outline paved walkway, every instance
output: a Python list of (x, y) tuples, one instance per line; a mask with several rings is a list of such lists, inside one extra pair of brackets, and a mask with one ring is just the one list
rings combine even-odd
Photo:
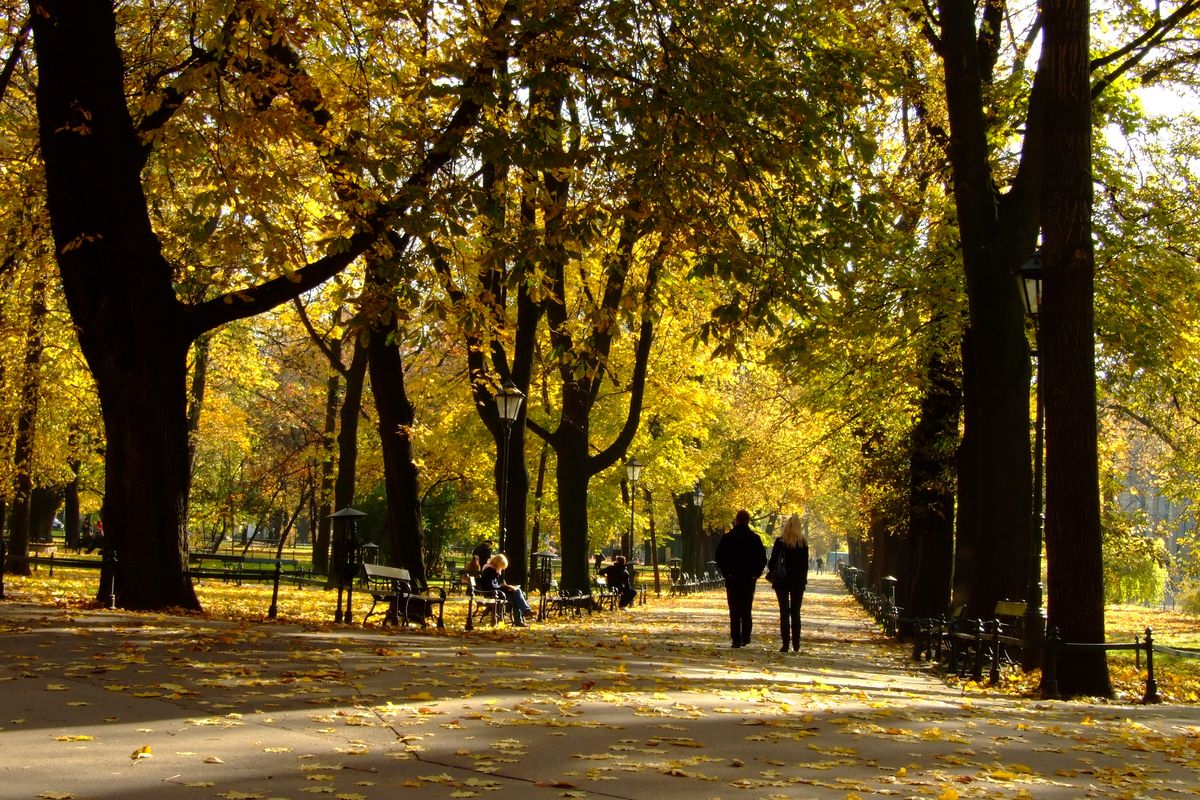
[(637, 610), (513, 629), (436, 632), (254, 624), (98, 611), (65, 611), (0, 601), (0, 798), (208, 800), (339, 798), (595, 797), (643, 800), (761, 798), (1123, 798), (1195, 796), (1200, 762), (1200, 719), (1195, 708), (1120, 706), (969, 697), (912, 666), (903, 649), (882, 641), (831, 577), (810, 584), (801, 653), (777, 653), (773, 599), (760, 585), (756, 639), (748, 649), (728, 649), (722, 596), (713, 593), (654, 602)]

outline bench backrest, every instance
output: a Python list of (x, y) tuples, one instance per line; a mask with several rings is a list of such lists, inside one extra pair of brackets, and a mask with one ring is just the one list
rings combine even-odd
[(1016, 601), (1002, 600), (997, 602), (994, 611), (995, 617), (1020, 617), (1024, 615), (1027, 605), (1025, 601)]
[(363, 563), (362, 569), (365, 576), (370, 579), (389, 579), (406, 581), (411, 583), (411, 573), (406, 569), (374, 564)]

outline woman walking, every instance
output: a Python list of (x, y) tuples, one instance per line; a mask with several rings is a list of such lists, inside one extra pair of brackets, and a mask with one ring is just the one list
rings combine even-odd
[(790, 644), (794, 652), (799, 650), (801, 627), (800, 611), (806, 586), (809, 561), (809, 550), (799, 515), (794, 514), (789, 517), (780, 536), (775, 540), (768, 565), (768, 577), (775, 591), (779, 607), (782, 645), (779, 652), (787, 652)]

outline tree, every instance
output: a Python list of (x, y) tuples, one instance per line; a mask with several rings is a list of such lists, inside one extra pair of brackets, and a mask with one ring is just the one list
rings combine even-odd
[[(1092, 240), (1092, 88), (1089, 81), (1089, 3), (1085, 0), (1048, 0), (1044, 6), (1045, 29), (1042, 54), (1048, 106), (1055, 109), (1053, 124), (1047, 127), (1047, 154), (1041, 203), (1045, 274), (1039, 337), (1040, 379), (1045, 382), (1046, 434), (1046, 544), (1048, 571), (1048, 621), (1067, 641), (1098, 642), (1104, 641), (1104, 595), (1099, 493), (1093, 295), (1094, 256)], [(1059, 690), (1066, 694), (1112, 696), (1104, 651), (1064, 651), (1059, 658)]]
[[(368, 219), (370, 225), (346, 237), (332, 252), (294, 271), (217, 298), (190, 305), (181, 304), (172, 287), (172, 271), (152, 224), (140, 176), (158, 135), (188, 97), (197, 69), (233, 68), (226, 50), (196, 53), (161, 96), (159, 105), (135, 124), (125, 99), (125, 75), (112, 5), (39, 2), (33, 4), (34, 35), (39, 75), (37, 101), (47, 200), (62, 281), (82, 349), (95, 378), (105, 420), (107, 466), (104, 508), (107, 549), (118, 557), (100, 578), (104, 587), (115, 576), (119, 603), (126, 608), (197, 607), (197, 599), (183, 571), (188, 476), (185, 373), (188, 348), (199, 335), (232, 320), (248, 317), (286, 301), (336, 274), (373, 245), (389, 221), (402, 217), (477, 120), (485, 67), (467, 71), (464, 90), (446, 125), (415, 162), (398, 196), (386, 199)], [(505, 43), (511, 8), (506, 7), (484, 31), (481, 61), (489, 64)], [(217, 38), (238, 29), (237, 11)]]

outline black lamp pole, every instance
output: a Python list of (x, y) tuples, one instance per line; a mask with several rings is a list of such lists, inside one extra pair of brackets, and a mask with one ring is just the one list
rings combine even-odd
[(1043, 492), (1044, 412), (1039, 352), (1040, 348), (1038, 319), (1041, 309), (1042, 285), (1042, 258), (1039, 250), (1019, 270), (1017, 276), (1021, 299), (1026, 313), (1032, 321), (1035, 336), (1034, 361), (1038, 368), (1035, 387), (1034, 459), (1030, 549), (1027, 571), (1026, 607), (1023, 622), (1022, 667), (1027, 671), (1041, 665), (1041, 652), (1045, 639), (1046, 616), (1043, 607), (1043, 588), (1041, 582), (1041, 561), (1043, 518), (1042, 512)]
[(688, 567), (694, 570), (698, 568), (700, 559), (698, 554), (700, 547), (700, 538), (703, 532), (702, 521), (702, 508), (705, 495), (699, 481), (697, 481), (693, 492), (693, 496), (694, 507), (696, 511), (695, 517), (695, 528), (693, 535), (694, 544), (692, 549), (693, 561), (696, 563)]
[(624, 554), (628, 562), (632, 561), (634, 542), (634, 516), (635, 510), (636, 488), (643, 466), (636, 457), (631, 457), (626, 465), (627, 477), (630, 487), (630, 521), (628, 542)]
[(505, 430), (502, 445), (502, 469), (499, 535), (499, 551), (504, 552), (506, 548), (506, 525), (508, 486), (509, 445), (512, 423), (517, 419), (524, 396), (517, 386), (510, 379), (503, 382), (500, 392), (495, 395), (498, 413), (503, 421)]

